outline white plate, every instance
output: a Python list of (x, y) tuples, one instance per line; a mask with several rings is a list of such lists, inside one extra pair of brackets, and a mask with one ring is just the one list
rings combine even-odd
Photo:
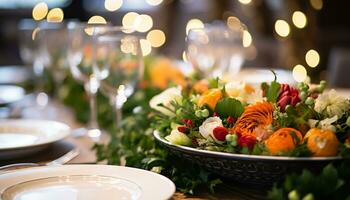
[(53, 200), (85, 200), (106, 199), (110, 200), (119, 199), (132, 200), (136, 199), (147, 200), (165, 200), (171, 198), (175, 191), (175, 185), (167, 178), (158, 174), (148, 171), (134, 168), (106, 165), (66, 165), (62, 166), (38, 167), (20, 170), (0, 175), (0, 191), (2, 200), (44, 200), (48, 199)]
[(26, 81), (30, 78), (31, 74), (30, 72), (30, 68), (25, 66), (0, 66), (0, 84), (15, 84), (22, 83)]
[(42, 120), (26, 120), (0, 120), (0, 160), (18, 157), (30, 154), (41, 150), (51, 144), (55, 142), (63, 139), (70, 134), (70, 128), (65, 124), (58, 122), (54, 121)]
[(0, 105), (2, 105), (12, 103), (20, 100), (24, 97), (25, 93), (24, 89), (18, 86), (10, 85), (0, 85)]

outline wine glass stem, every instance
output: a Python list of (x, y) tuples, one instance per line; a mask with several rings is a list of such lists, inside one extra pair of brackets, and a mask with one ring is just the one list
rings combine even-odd
[(97, 89), (95, 81), (91, 77), (84, 85), (85, 90), (88, 95), (89, 99), (90, 113), (90, 117), (88, 127), (89, 125), (89, 129), (99, 129), (98, 123), (97, 120), (97, 110), (96, 97)]
[(110, 101), (114, 109), (115, 115), (115, 119), (116, 127), (119, 128), (120, 128), (122, 119), (122, 107), (123, 106), (119, 105), (117, 96), (113, 96), (113, 94), (110, 98)]

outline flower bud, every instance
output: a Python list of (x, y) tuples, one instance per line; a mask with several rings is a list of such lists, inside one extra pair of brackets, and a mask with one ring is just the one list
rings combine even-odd
[(312, 105), (316, 102), (315, 101), (313, 98), (309, 97), (308, 97), (305, 102), (306, 104), (311, 106)]
[(207, 109), (205, 109), (201, 111), (201, 116), (205, 118), (209, 116), (209, 110)]

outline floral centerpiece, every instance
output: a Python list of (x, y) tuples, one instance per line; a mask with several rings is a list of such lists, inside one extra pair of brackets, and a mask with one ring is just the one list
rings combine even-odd
[(343, 150), (350, 147), (350, 100), (337, 94), (335, 90), (325, 91), (325, 81), (321, 81), (319, 85), (310, 85), (306, 83), (300, 83), (296, 86), (278, 83), (276, 79), (270, 83), (263, 83), (259, 85), (254, 85), (238, 82), (232, 82), (224, 83), (217, 79), (213, 80), (202, 80), (195, 83), (182, 86), (168, 88), (158, 95), (153, 97), (150, 102), (150, 106), (155, 110), (155, 127), (167, 141), (173, 144), (192, 147), (197, 149), (242, 154), (279, 156), (293, 156), (302, 157), (306, 156), (327, 157), (341, 155)]

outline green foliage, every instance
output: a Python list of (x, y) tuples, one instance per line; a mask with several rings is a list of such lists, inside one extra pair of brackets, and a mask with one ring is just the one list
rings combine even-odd
[(350, 194), (348, 190), (350, 187), (350, 174), (349, 170), (350, 164), (348, 160), (341, 163), (338, 167), (334, 167), (334, 165), (330, 164), (324, 167), (322, 171), (318, 174), (313, 173), (308, 170), (303, 170), (302, 173), (289, 175), (286, 178), (283, 183), (279, 184), (275, 184), (273, 188), (269, 191), (268, 196), (269, 199), (279, 200), (286, 199), (291, 199), (292, 196), (296, 197), (296, 196), (305, 198), (307, 196), (313, 196), (313, 199), (326, 199), (324, 200), (332, 199), (337, 200), (349, 198)]
[(278, 98), (280, 87), (280, 85), (277, 81), (277, 79), (276, 75), (274, 71), (271, 72), (274, 74), (274, 81), (271, 82), (270, 85), (266, 84), (266, 83), (262, 86), (264, 91), (266, 92), (266, 96), (268, 101), (274, 103), (276, 103)]
[(226, 118), (229, 116), (233, 117), (237, 119), (244, 111), (244, 108), (241, 102), (240, 101), (233, 98), (229, 98), (227, 97), (222, 99), (216, 104), (215, 110), (220, 117)]

